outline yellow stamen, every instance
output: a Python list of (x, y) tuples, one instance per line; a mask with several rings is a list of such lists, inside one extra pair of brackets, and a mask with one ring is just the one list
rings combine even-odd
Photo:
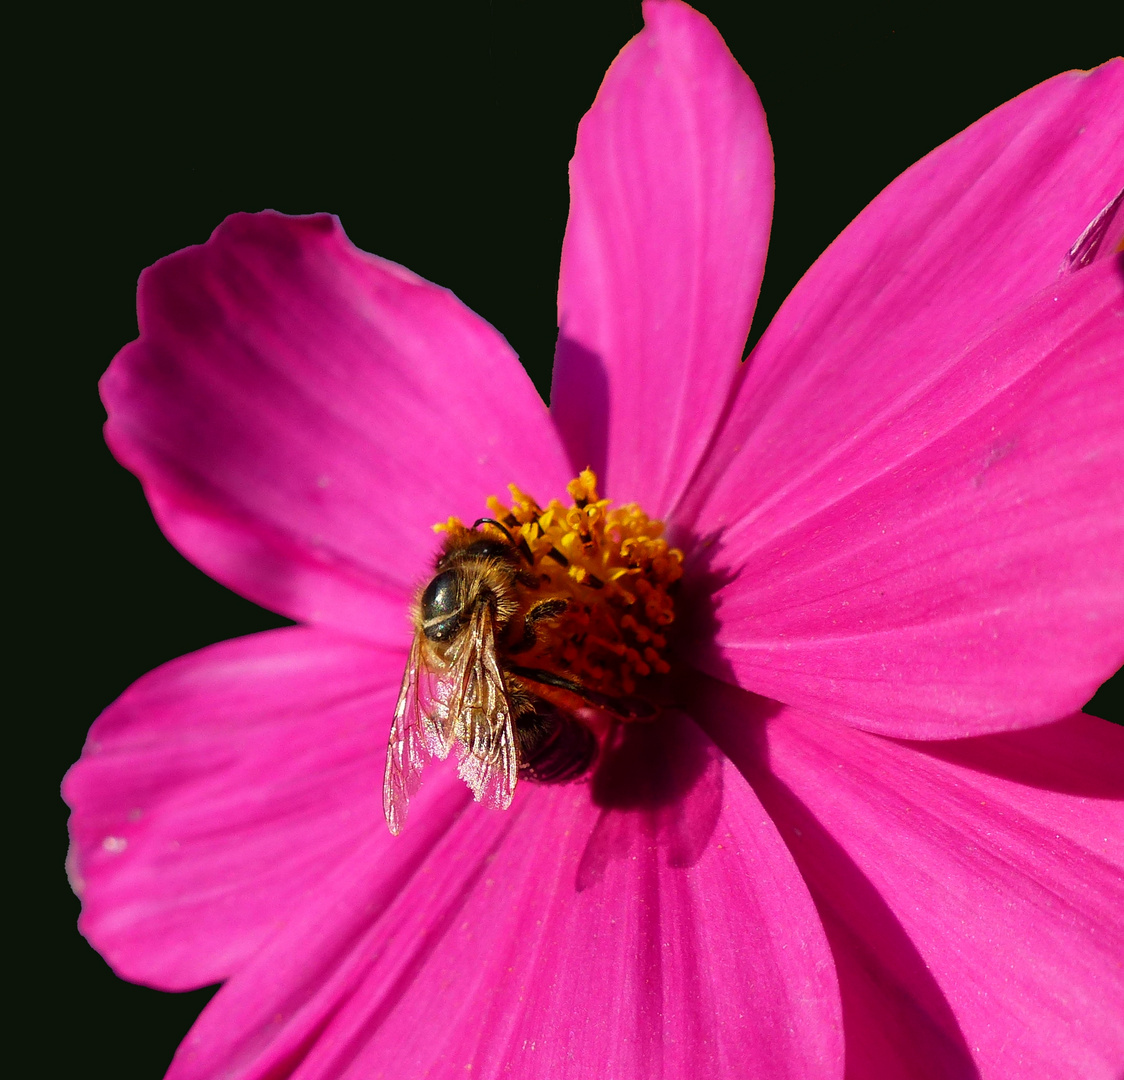
[[(595, 473), (587, 468), (566, 487), (574, 503), (567, 508), (555, 499), (544, 509), (531, 497), (512, 485), (510, 506), (493, 496), (486, 501), (492, 517), (504, 526), (530, 563), (529, 574), (539, 585), (528, 593), (529, 604), (556, 597), (568, 601), (565, 612), (535, 627), (535, 643), (518, 662), (529, 667), (545, 667), (574, 677), (586, 688), (609, 695), (633, 695), (637, 689), (637, 680), (654, 672), (665, 673), (670, 669), (663, 655), (667, 642), (663, 631), (674, 619), (673, 587), (682, 575), (683, 555), (662, 537), (664, 523), (652, 520), (634, 503), (612, 509), (611, 500), (599, 498)], [(466, 528), (460, 520), (454, 518), (434, 528), (440, 532)]]

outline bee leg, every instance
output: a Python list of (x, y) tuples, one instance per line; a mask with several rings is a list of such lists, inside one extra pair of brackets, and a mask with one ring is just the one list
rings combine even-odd
[(616, 696), (605, 694), (583, 686), (578, 682), (558, 675), (548, 670), (511, 665), (508, 669), (512, 674), (529, 681), (566, 690), (586, 700), (590, 705), (610, 712), (623, 719), (630, 720), (652, 720), (658, 715), (659, 709), (649, 701), (635, 696)]
[(565, 612), (569, 605), (567, 600), (560, 598), (543, 599), (532, 606), (525, 619), (525, 626), (531, 626), (533, 630), (534, 625), (543, 620), (556, 618)]
[(543, 599), (531, 607), (524, 620), (523, 633), (522, 638), (507, 650), (509, 654), (517, 654), (531, 649), (535, 644), (537, 639), (536, 628), (537, 624), (545, 620), (556, 618), (565, 612), (568, 606), (568, 601), (559, 598)]
[(639, 697), (605, 695), (583, 687), (577, 692), (592, 705), (606, 710), (623, 719), (630, 720), (653, 720), (659, 711), (653, 704)]

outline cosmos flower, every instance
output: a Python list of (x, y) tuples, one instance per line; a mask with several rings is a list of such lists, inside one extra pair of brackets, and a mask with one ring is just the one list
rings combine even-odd
[[(744, 365), (740, 360), (764, 265), (772, 204), (772, 153), (758, 97), (711, 24), (676, 0), (645, 4), (646, 28), (618, 56), (578, 134), (559, 290), (560, 335), (549, 412), (502, 337), (445, 291), (351, 246), (333, 218), (242, 214), (145, 273), (138, 298), (141, 338), (121, 351), (103, 381), (110, 448), (141, 480), (160, 526), (181, 551), (223, 584), (301, 624), (210, 647), (145, 675), (100, 717), (65, 784), (82, 931), (123, 977), (173, 991), (226, 981), (176, 1054), (173, 1078), (492, 1076), (557, 1077), (1116, 1076), (1124, 1055), (1121, 729), (1075, 712), (1124, 656), (1124, 283), (1120, 261), (1124, 64), (1058, 76), (1003, 106), (918, 163), (882, 193), (807, 272)], [(508, 811), (477, 806), (451, 767), (431, 766), (398, 838), (384, 826), (379, 796), (386, 740), (411, 632), (405, 610), (432, 567), (435, 522), (476, 518), (509, 483), (549, 500), (589, 464), (609, 497), (662, 519), (686, 556), (672, 654), (678, 706), (628, 730), (587, 784), (519, 785)]]

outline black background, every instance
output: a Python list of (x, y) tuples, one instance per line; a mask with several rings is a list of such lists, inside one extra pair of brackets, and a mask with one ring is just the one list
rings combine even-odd
[[(66, 811), (56, 791), (94, 716), (135, 678), (163, 661), (217, 640), (284, 623), (231, 594), (186, 563), (159, 535), (135, 480), (112, 461), (101, 440), (96, 381), (117, 349), (136, 335), (135, 286), (140, 269), (182, 246), (200, 242), (234, 210), (332, 211), (355, 242), (450, 288), (505, 333), (545, 393), (554, 342), (557, 263), (568, 204), (566, 169), (577, 124), (612, 57), (642, 25), (638, 3), (372, 6), (363, 19), (321, 6), (299, 15), (214, 13), (183, 5), (126, 17), (99, 11), (19, 25), (10, 41), (9, 176), (18, 186), (8, 214), (9, 299), (8, 498), (15, 598), (8, 621), (19, 640), (10, 673), (10, 790), (15, 794), (13, 891), (22, 912), (9, 926), (29, 1017), (12, 1047), (30, 1055), (27, 1076), (158, 1077), (210, 991), (171, 996), (119, 982), (74, 930), (78, 907), (63, 878)], [(777, 9), (699, 0), (761, 92), (775, 145), (777, 193), (772, 247), (752, 341), (805, 268), (867, 201), (914, 160), (1004, 100), (1063, 69), (1096, 65), (1111, 54), (1095, 26), (1030, 23), (1022, 7), (979, 3), (966, 13), (943, 8), (924, 18), (884, 6), (824, 16), (795, 3)], [(1109, 717), (1117, 699), (1103, 690), (1090, 710)]]

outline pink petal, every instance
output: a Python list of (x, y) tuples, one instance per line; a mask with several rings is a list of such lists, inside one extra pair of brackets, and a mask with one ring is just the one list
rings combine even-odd
[[(756, 440), (729, 467), (743, 489), (726, 489), (721, 515), (708, 518), (719, 539), (687, 562), (724, 584), (715, 590), (716, 648), (698, 631), (698, 661), (708, 671), (781, 700), (841, 716), (871, 730), (913, 738), (937, 738), (1039, 724), (1081, 706), (1124, 658), (1124, 283), (1118, 258), (1061, 278), (992, 333), (942, 362), (802, 477), (763, 500), (746, 488), (758, 483), (741, 463), (772, 452)], [(807, 434), (797, 427), (793, 454)]]
[(184, 989), (228, 978), (290, 914), (318, 893), (321, 881), (362, 841), (381, 851), (391, 846), (381, 811), (381, 782), (387, 734), (405, 655), (343, 640), (325, 631), (291, 628), (222, 643), (162, 666), (135, 683), (94, 723), (84, 754), (65, 779), (64, 794), (72, 809), (70, 870), (83, 903), (81, 930), (122, 977), (168, 989)]
[(101, 383), (109, 418), (105, 435), (117, 457), (141, 478), (161, 526), (176, 545), (209, 574), (248, 597), (296, 619), (329, 624), (382, 641), (403, 639), (402, 599), (424, 573), (435, 543), (430, 526), (456, 513), (471, 521), (486, 511), (485, 499), (515, 481), (541, 499), (563, 494), (570, 470), (545, 408), (505, 340), (449, 293), (352, 246), (333, 217), (298, 218), (266, 213), (227, 218), (208, 242), (163, 259), (143, 275), (137, 301), (142, 337), (121, 351)]
[(576, 467), (594, 466), (614, 499), (640, 502), (648, 513), (665, 518), (688, 483), (724, 408), (740, 363), (763, 272), (773, 201), (772, 153), (763, 110), (754, 88), (712, 25), (701, 15), (678, 1), (644, 4), (645, 29), (625, 47), (609, 69), (594, 104), (581, 123), (570, 171), (571, 209), (563, 248), (559, 300), (560, 335), (550, 405)]
[(729, 712), (714, 734), (751, 781), (792, 851), (825, 917), (842, 984), (849, 1069), (855, 1077), (919, 1075), (899, 1067), (913, 1055), (939, 1076), (965, 1076), (969, 1060), (983, 1077), (1116, 1078), (1124, 1055), (1124, 931), (1118, 913), (1124, 909), (1124, 729), (1080, 714), (1045, 727), (946, 743), (901, 743), (859, 731), (722, 688)]
[(396, 896), (381, 887), (388, 871), (361, 852), (213, 1000), (177, 1055), (170, 1077), (345, 1078), (473, 1075), (527, 1077), (840, 1076), (842, 1055), (834, 981), (822, 933), (808, 895), (770, 821), (742, 779), (684, 717), (662, 730), (635, 729), (608, 770), (590, 786), (519, 786), (511, 810), (501, 813), (473, 805), (422, 861), (402, 870)]

